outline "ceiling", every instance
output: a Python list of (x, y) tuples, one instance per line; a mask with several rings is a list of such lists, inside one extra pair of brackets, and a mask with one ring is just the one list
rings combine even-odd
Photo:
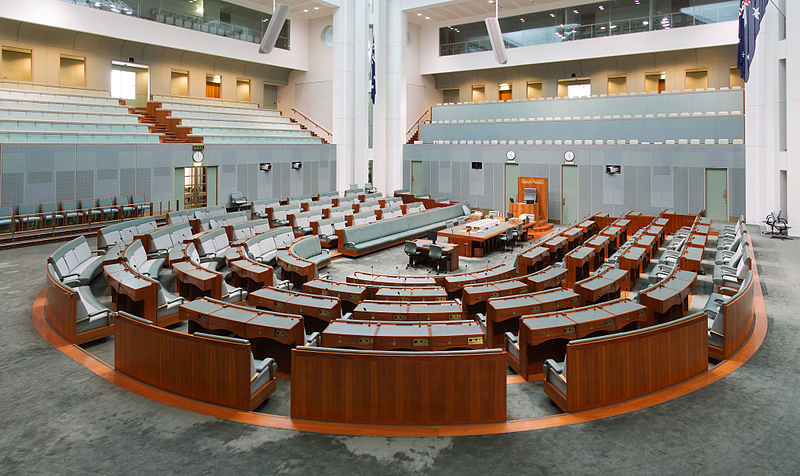
[[(448, 2), (443, 2), (430, 6), (406, 10), (410, 21), (422, 25), (430, 23), (440, 24), (455, 23), (465, 23), (495, 15), (495, 0), (453, 0)], [(499, 13), (500, 17), (521, 13), (527, 13), (582, 4), (593, 3), (600, 0), (499, 0)]]
[[(309, 19), (324, 16), (328, 16), (333, 15), (335, 8), (325, 1), (317, 0), (278, 0), (278, 3), (284, 3), (290, 6), (289, 18)], [(226, 0), (228, 2), (263, 12), (272, 13), (273, 0)]]

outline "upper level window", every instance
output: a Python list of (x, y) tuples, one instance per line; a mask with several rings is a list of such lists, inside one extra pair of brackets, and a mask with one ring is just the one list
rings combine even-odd
[[(506, 47), (510, 48), (542, 44), (682, 27), (734, 20), (738, 18), (739, 0), (610, 0), (552, 10), (517, 15), (501, 18), (500, 23)], [(484, 21), (440, 27), (440, 56), (492, 50)]]

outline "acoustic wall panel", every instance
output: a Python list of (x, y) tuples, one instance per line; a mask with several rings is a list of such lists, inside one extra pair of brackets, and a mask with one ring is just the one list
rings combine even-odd
[[(687, 212), (695, 213), (701, 209), (705, 209), (705, 169), (702, 167), (691, 166), (687, 168), (688, 178), (688, 197), (689, 207)], [(742, 184), (742, 194), (744, 190), (744, 184)]]
[[(59, 204), (64, 200), (75, 200), (75, 174), (74, 169), (70, 171), (57, 171), (55, 175), (56, 181), (55, 199)], [(4, 199), (2, 203), (6, 203)]]
[(119, 171), (119, 195), (133, 196), (135, 193), (136, 169), (132, 168), (121, 168)]
[(651, 204), (652, 187), (651, 176), (651, 166), (637, 166), (637, 196), (636, 205), (632, 208), (648, 215), (652, 215), (654, 208)]
[(688, 169), (685, 165), (672, 168), (673, 175), (672, 190), (672, 208), (680, 213), (696, 213), (698, 209), (692, 211), (689, 206), (689, 188)]

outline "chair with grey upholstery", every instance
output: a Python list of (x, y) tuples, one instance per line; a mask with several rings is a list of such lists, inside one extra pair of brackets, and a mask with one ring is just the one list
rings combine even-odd
[(727, 246), (719, 247), (715, 256), (715, 264), (729, 264), (730, 258), (738, 252), (747, 243), (746, 236), (746, 232), (743, 231), (732, 241)]
[(405, 268), (411, 267), (416, 268), (420, 257), (421, 257), (421, 251), (415, 243), (411, 241), (407, 241), (404, 245), (404, 250), (405, 254), (409, 257), (409, 262)]
[(119, 212), (121, 217), (125, 218), (133, 216), (135, 213), (135, 207), (131, 205), (131, 197), (124, 195), (119, 195), (114, 197), (114, 202)]
[(132, 205), (134, 209), (136, 214), (139, 215), (150, 214), (151, 209), (149, 204), (145, 202), (145, 196), (142, 194), (132, 196)]
[(113, 206), (113, 197), (102, 197), (97, 199), (97, 205), (100, 209), (104, 220), (113, 219), (117, 217), (119, 213), (119, 209)]
[(102, 271), (101, 267), (103, 258), (101, 256), (93, 254), (85, 237), (81, 236), (68, 242), (60, 247), (52, 254), (48, 258), (48, 262), (52, 264), (56, 273), (54, 277), (57, 277), (64, 285), (71, 286), (88, 285)]
[(500, 235), (499, 237), (499, 241), (503, 244), (503, 247), (504, 251), (507, 251), (507, 246), (510, 242), (511, 243), (513, 247), (514, 234), (513, 233), (513, 228), (508, 228), (505, 233)]
[(565, 355), (564, 361), (559, 363), (552, 359), (546, 359), (543, 365), (543, 369), (545, 380), (549, 382), (553, 385), (564, 395), (567, 393), (566, 388), (567, 384), (566, 379), (566, 365), (567, 363)]
[(58, 226), (62, 225), (64, 217), (63, 214), (58, 213), (58, 204), (55, 202), (43, 202), (40, 206), (41, 214), (43, 218), (45, 227), (49, 227), (53, 225)]
[(243, 196), (242, 191), (235, 191), (230, 193), (230, 200), (231, 206), (237, 209), (237, 210), (248, 203), (247, 198)]
[(73, 223), (77, 223), (82, 215), (78, 208), (76, 200), (64, 200), (61, 204), (61, 210), (65, 218), (65, 223), (68, 224)]
[(315, 264), (317, 270), (321, 269), (329, 264), (331, 260), (328, 250), (323, 250), (318, 236), (312, 235), (298, 240), (291, 244), (289, 250), (294, 256), (311, 262)]
[(80, 200), (80, 206), (81, 212), (84, 217), (84, 220), (88, 223), (92, 223), (100, 220), (102, 216), (102, 212), (95, 207), (95, 198), (85, 198)]
[(518, 223), (513, 229), (513, 233), (514, 243), (526, 241), (525, 240), (525, 232), (523, 228), (523, 224), (522, 223)]
[(14, 219), (13, 216), (13, 208), (10, 206), (4, 206), (0, 208), (0, 231), (5, 230), (11, 231), (13, 228)]
[(35, 204), (19, 204), (17, 212), (18, 221), (20, 224), (21, 229), (31, 229), (39, 227), (42, 221), (40, 216), (36, 214)]
[(429, 247), (429, 252), (428, 256), (430, 260), (434, 262), (437, 275), (443, 266), (446, 262), (448, 258), (443, 252), (442, 248), (432, 243)]
[(744, 280), (746, 274), (750, 268), (750, 259), (749, 255), (743, 255), (735, 267), (723, 265), (717, 265), (715, 266), (712, 280), (714, 284), (721, 287), (724, 286), (729, 286), (738, 288), (740, 283)]

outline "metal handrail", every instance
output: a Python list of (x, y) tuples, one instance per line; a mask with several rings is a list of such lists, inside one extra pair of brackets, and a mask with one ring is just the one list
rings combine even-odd
[(296, 114), (300, 116), (305, 120), (312, 124), (318, 129), (328, 136), (329, 141), (332, 139), (333, 135), (332, 133), (316, 122), (305, 114), (301, 112), (294, 108), (292, 108), (291, 111)]
[(413, 136), (414, 131), (419, 129), (421, 121), (427, 116), (432, 115), (431, 108), (425, 110), (422, 114), (406, 133), (406, 140)]

